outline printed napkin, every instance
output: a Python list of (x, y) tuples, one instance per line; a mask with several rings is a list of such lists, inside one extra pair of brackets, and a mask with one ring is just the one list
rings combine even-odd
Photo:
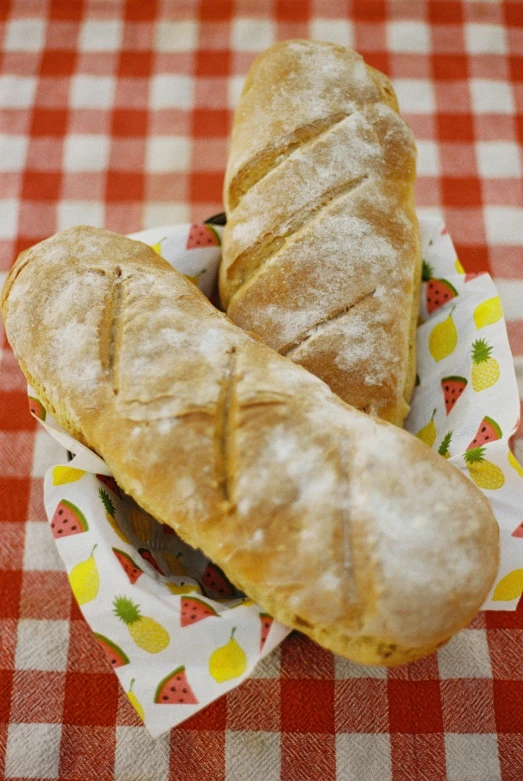
[[(44, 499), (51, 530), (67, 570), (72, 590), (89, 624), (133, 704), (153, 737), (161, 735), (239, 684), (251, 673), (258, 662), (284, 639), (290, 630), (277, 622), (232, 585), (221, 570), (198, 551), (193, 550), (121, 492), (102, 459), (65, 433), (30, 390), (30, 409), (46, 429), (65, 448), (63, 463), (52, 466), (45, 478)], [(499, 298), (489, 275), (465, 275), (444, 224), (438, 219), (420, 220), (424, 258), (424, 280), (420, 304), (417, 384), (406, 428), (468, 475), (488, 497), (499, 523), (501, 538), (501, 563), (498, 578), (484, 608), (514, 611), (523, 588), (523, 470), (509, 450), (508, 441), (518, 425), (519, 403), (515, 375)], [(222, 227), (202, 223), (151, 229), (130, 236), (149, 244), (212, 299), (216, 287)]]

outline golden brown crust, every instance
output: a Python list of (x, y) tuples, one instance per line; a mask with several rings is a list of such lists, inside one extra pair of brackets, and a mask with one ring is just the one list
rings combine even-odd
[(415, 174), (415, 147), (411, 132), (399, 116), (395, 94), (387, 77), (366, 65), (357, 53), (333, 44), (297, 40), (279, 43), (264, 52), (251, 68), (236, 112), (224, 190), (227, 217), (220, 274), (220, 295), (228, 316), (242, 328), (258, 333), (268, 345), (320, 376), (347, 403), (400, 425), (407, 413), (415, 376), (415, 335), (421, 262), (418, 228), (413, 202)]
[(367, 663), (399, 664), (430, 651), (468, 622), (483, 602), (497, 570), (498, 530), (488, 502), (469, 480), (418, 440), (398, 428), (369, 417), (347, 406), (319, 379), (244, 333), (210, 305), (200, 292), (147, 246), (93, 227), (69, 229), (27, 251), (13, 267), (3, 290), (2, 305), (8, 338), (29, 381), (63, 427), (101, 454), (124, 490), (152, 515), (173, 527), (187, 543), (203, 549), (241, 587), (279, 620), (302, 631), (332, 650)]

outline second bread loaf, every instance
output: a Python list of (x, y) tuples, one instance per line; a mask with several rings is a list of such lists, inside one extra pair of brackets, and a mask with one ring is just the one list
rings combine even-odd
[(366, 65), (357, 53), (334, 44), (297, 40), (281, 42), (264, 52), (252, 66), (236, 111), (224, 191), (227, 224), (224, 235), (220, 285), (221, 302), (229, 317), (240, 327), (255, 332), (271, 347), (321, 377), (347, 404), (401, 425), (408, 410), (415, 377), (415, 340), (421, 260), (417, 222), (413, 204), (416, 153), (412, 133), (399, 115), (394, 91), (386, 77)]

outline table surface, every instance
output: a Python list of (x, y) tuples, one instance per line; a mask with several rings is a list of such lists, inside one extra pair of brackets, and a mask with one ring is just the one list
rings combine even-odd
[[(523, 5), (519, 2), (316, 0), (197, 0), (119, 2), (108, 0), (2, 0), (0, 10), (0, 273), (4, 276), (18, 251), (78, 222), (99, 225), (124, 233), (155, 225), (201, 219), (221, 210), (221, 189), (231, 115), (244, 76), (256, 53), (277, 40), (293, 37), (328, 39), (352, 46), (393, 79), (404, 115), (414, 130), (420, 152), (417, 203), (422, 213), (443, 213), (468, 271), (491, 270), (503, 301), (522, 391), (523, 385), (523, 217), (521, 144), (523, 137)], [(123, 781), (246, 781), (356, 779), (366, 781), (450, 779), (454, 781), (521, 781), (523, 774), (523, 608), (515, 613), (483, 613), (436, 656), (392, 671), (363, 669), (335, 658), (302, 637), (293, 636), (267, 660), (253, 678), (157, 742), (151, 740), (122, 691), (75, 604), (49, 532), (42, 502), (42, 480), (55, 448), (28, 413), (24, 381), (2, 335), (0, 387), (0, 778)], [(515, 447), (522, 458), (523, 430)]]

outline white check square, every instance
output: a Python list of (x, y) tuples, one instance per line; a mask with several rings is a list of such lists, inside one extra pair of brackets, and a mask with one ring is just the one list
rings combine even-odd
[(158, 74), (152, 77), (150, 84), (150, 105), (153, 110), (164, 109), (190, 109), (193, 104), (194, 81), (190, 76), (179, 74)]
[(438, 651), (439, 674), (442, 679), (465, 678), (492, 678), (492, 671), (486, 634), (486, 630), (479, 630), (465, 629), (453, 637), (450, 642)]
[(236, 18), (232, 24), (232, 48), (237, 51), (246, 52), (259, 52), (272, 45), (275, 41), (275, 24), (271, 21), (260, 18)]
[(9, 723), (5, 765), (5, 777), (29, 779), (34, 778), (57, 779), (59, 774), (61, 724), (43, 724), (37, 723), (29, 724), (23, 723), (17, 724)]
[(515, 142), (505, 141), (480, 141), (475, 144), (478, 169), (481, 176), (487, 178), (513, 178), (521, 176), (520, 152), (518, 146)]
[(505, 245), (520, 245), (523, 241), (523, 209), (513, 207), (497, 206), (489, 205), (484, 207), (484, 213), (487, 237), (488, 242), (492, 244)]
[(473, 23), (465, 24), (465, 39), (467, 51), (473, 54), (504, 54), (506, 51), (506, 43), (505, 28), (501, 25), (478, 23)]
[(16, 237), (17, 231), (19, 208), (20, 204), (19, 199), (12, 198), (0, 200), (0, 239), (10, 239)]
[(63, 620), (51, 620), (21, 619), (18, 624), (15, 664), (16, 669), (34, 669), (48, 671), (65, 671), (67, 666), (69, 635), (69, 621)]
[(197, 47), (198, 35), (198, 30), (197, 23), (192, 20), (183, 20), (179, 21), (171, 21), (159, 22), (156, 27), (155, 36), (155, 47), (157, 51), (170, 53), (177, 52), (188, 52), (192, 51)]
[(153, 203), (146, 203), (143, 208), (143, 218), (142, 220), (143, 228), (147, 228), (172, 225), (171, 224), (187, 222), (190, 217), (190, 212), (189, 207), (186, 203), (166, 202), (155, 202)]
[(36, 79), (33, 77), (26, 77), (9, 74), (2, 74), (0, 77), (0, 108), (27, 108), (33, 105), (36, 88)]
[(163, 172), (167, 173), (171, 171), (187, 171), (190, 165), (191, 141), (188, 137), (182, 136), (152, 136), (147, 139), (146, 154), (146, 165), (147, 171), (152, 173)]
[(79, 41), (78, 45), (81, 51), (92, 52), (115, 51), (120, 47), (122, 39), (122, 22), (119, 20), (112, 20), (108, 19), (103, 21), (89, 20), (83, 21), (80, 28)]
[(498, 80), (480, 79), (471, 79), (470, 84), (472, 108), (476, 112), (482, 114), (512, 114), (514, 111), (514, 101), (511, 87), (508, 82)]
[(125, 726), (116, 726), (115, 764), (114, 769), (114, 781), (129, 781), (143, 776), (139, 769), (147, 768), (147, 778), (156, 781), (167, 781), (169, 774), (169, 749), (170, 737), (168, 733), (155, 740), (149, 734), (143, 727)]
[(395, 79), (393, 85), (397, 96), (401, 111), (414, 114), (431, 114), (435, 109), (435, 102), (433, 85), (430, 81), (422, 79)]
[(406, 20), (408, 21), (392, 21), (387, 24), (387, 40), (388, 46), (393, 52), (402, 53), (430, 53), (429, 28), (424, 22)]
[(354, 37), (353, 27), (351, 22), (343, 19), (328, 19), (316, 18), (311, 20), (309, 28), (310, 32), (310, 38), (314, 40), (331, 42), (349, 47), (353, 47)]
[(115, 81), (113, 77), (109, 76), (101, 76), (81, 74), (76, 74), (71, 80), (70, 100), (72, 108), (85, 109), (83, 108), (105, 109), (109, 108), (113, 105), (115, 92)]
[(251, 781), (255, 778), (263, 779), (263, 781), (280, 781), (281, 752), (280, 745), (280, 734), (261, 731), (236, 731), (226, 730), (225, 755), (226, 778), (236, 781)]
[(447, 781), (464, 781), (468, 779), (475, 781), (494, 781), (501, 778), (498, 753), (497, 734), (455, 734), (451, 733), (445, 735), (445, 747), (447, 770)]
[(40, 521), (27, 521), (25, 527), (24, 570), (39, 571), (60, 571), (64, 569), (64, 566), (58, 552), (47, 521), (44, 520)]
[(416, 142), (417, 152), (417, 171), (418, 175), (427, 176), (438, 176), (440, 173), (440, 163), (438, 146), (434, 141), (426, 140), (421, 140)]
[(11, 171), (19, 171), (23, 169), (26, 158), (28, 143), (28, 137), (21, 135), (6, 135), (0, 135), (0, 171), (6, 172)]
[(102, 227), (104, 222), (104, 206), (101, 202), (81, 201), (65, 200), (58, 203), (57, 213), (58, 230), (61, 230), (79, 225), (91, 225), (97, 227)]
[(228, 108), (235, 109), (238, 103), (246, 78), (244, 75), (231, 76), (228, 80), (227, 91)]
[(336, 735), (336, 752), (337, 778), (347, 781), (363, 781), (363, 779), (374, 779), (382, 781), (389, 781), (392, 777), (389, 734), (369, 734), (365, 733), (359, 734), (342, 733)]
[(72, 134), (65, 137), (63, 158), (64, 169), (69, 172), (77, 172), (81, 171), (90, 172), (102, 171), (106, 169), (109, 160), (110, 140), (106, 135), (98, 134)]
[(7, 23), (4, 43), (3, 47), (6, 52), (35, 52), (41, 50), (44, 44), (45, 32), (45, 23), (43, 19), (37, 18), (12, 19)]

